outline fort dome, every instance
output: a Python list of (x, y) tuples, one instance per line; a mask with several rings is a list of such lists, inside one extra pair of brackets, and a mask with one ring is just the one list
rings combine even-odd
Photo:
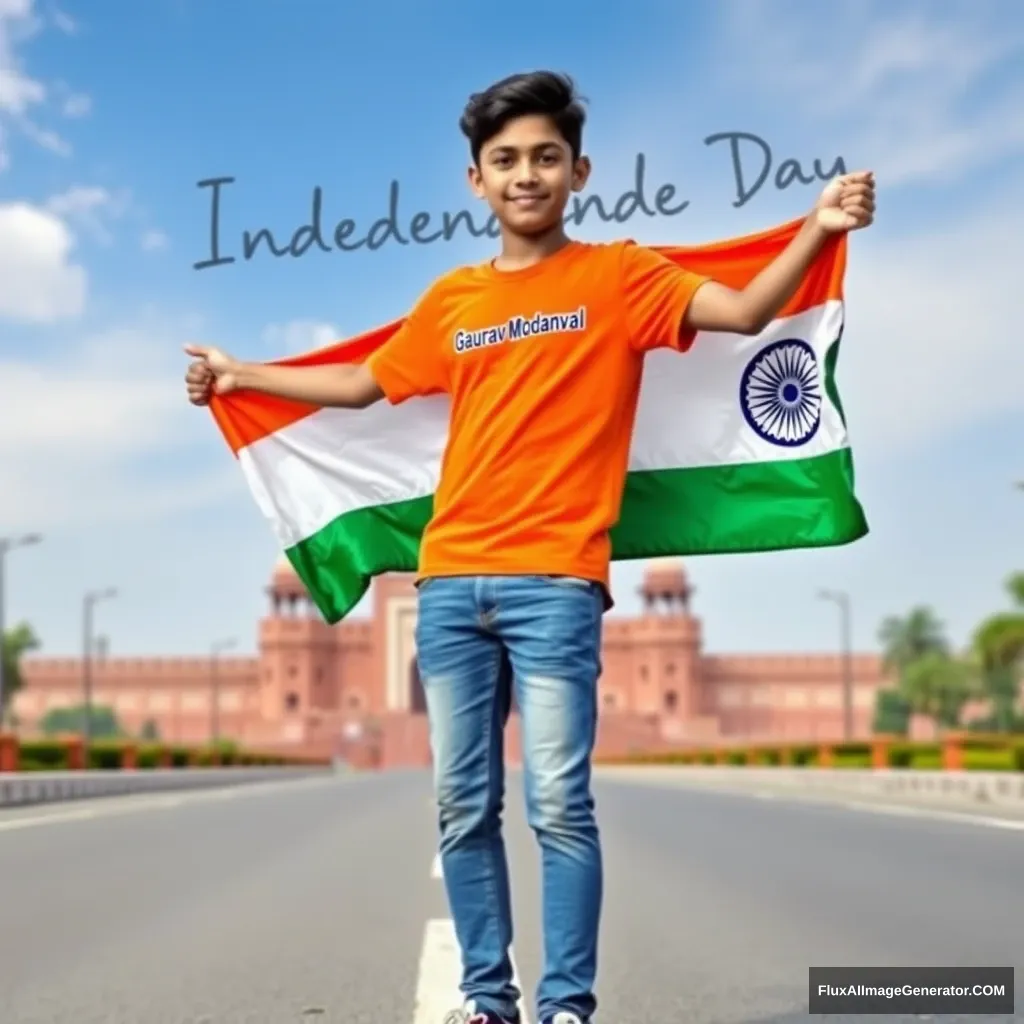
[(293, 600), (306, 597), (307, 593), (305, 586), (287, 558), (282, 554), (275, 563), (272, 573), (268, 590), (272, 597), (278, 600)]
[(671, 606), (680, 606), (686, 610), (693, 589), (689, 583), (682, 559), (671, 557), (650, 559), (645, 566), (643, 581), (639, 589), (649, 609), (661, 603)]
[(273, 579), (289, 580), (298, 578), (296, 573), (291, 563), (285, 554), (281, 554), (275, 563), (272, 574)]

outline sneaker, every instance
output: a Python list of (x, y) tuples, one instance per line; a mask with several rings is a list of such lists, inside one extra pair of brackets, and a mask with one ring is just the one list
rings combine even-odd
[[(475, 1002), (471, 1000), (461, 1008), (449, 1012), (444, 1019), (443, 1024), (519, 1024), (518, 1017), (508, 1019), (487, 1011), (477, 1010)], [(556, 1024), (576, 1024), (571, 1018), (564, 1022), (558, 1020)]]
[(559, 1011), (552, 1016), (544, 1019), (541, 1024), (587, 1024), (587, 1022), (574, 1013), (566, 1011)]

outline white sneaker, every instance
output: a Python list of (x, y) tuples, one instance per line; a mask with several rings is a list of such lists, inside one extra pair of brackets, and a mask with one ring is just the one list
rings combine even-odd
[[(470, 1000), (461, 1008), (449, 1012), (444, 1019), (443, 1024), (518, 1024), (517, 1020), (508, 1020), (495, 1014), (477, 1009), (475, 1001)], [(559, 1022), (556, 1015), (556, 1024), (583, 1024), (569, 1014), (568, 1020)]]

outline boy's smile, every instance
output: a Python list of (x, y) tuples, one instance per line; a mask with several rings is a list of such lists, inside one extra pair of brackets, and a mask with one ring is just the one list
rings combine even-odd
[(572, 150), (551, 118), (541, 115), (530, 115), (512, 119), (482, 147), (478, 161), (469, 170), (470, 184), (477, 196), (485, 199), (504, 227), (516, 234), (529, 237), (545, 233), (561, 224), (563, 213), (572, 192), (582, 189), (589, 173), (589, 161), (585, 158), (574, 161)]

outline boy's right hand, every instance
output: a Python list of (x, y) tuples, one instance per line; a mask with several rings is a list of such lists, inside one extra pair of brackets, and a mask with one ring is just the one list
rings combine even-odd
[(225, 394), (237, 388), (237, 372), (239, 365), (237, 361), (217, 348), (189, 344), (184, 346), (184, 351), (195, 358), (187, 370), (185, 378), (189, 400), (192, 404), (202, 406), (208, 404), (212, 393)]

